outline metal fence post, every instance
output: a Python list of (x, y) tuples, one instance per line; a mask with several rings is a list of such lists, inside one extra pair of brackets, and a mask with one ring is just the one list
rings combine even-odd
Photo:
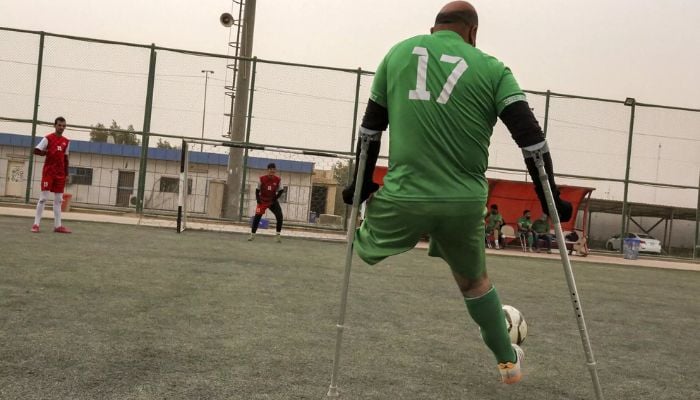
[(698, 186), (698, 195), (696, 211), (696, 218), (695, 239), (693, 253), (693, 259), (696, 259), (698, 251), (700, 248), (700, 171), (699, 169), (698, 178), (699, 179)]
[(146, 175), (147, 163), (151, 117), (153, 100), (153, 93), (155, 77), (156, 59), (157, 54), (155, 50), (155, 44), (151, 45), (148, 80), (143, 127), (143, 131), (140, 160), (136, 211), (143, 214), (144, 204), (145, 183)]
[[(250, 81), (250, 85), (248, 103), (248, 110), (246, 131), (245, 138), (245, 142), (247, 145), (250, 141), (251, 128), (252, 122), (253, 100), (255, 88), (255, 83), (257, 63), (257, 57), (253, 57)], [(247, 193), (245, 187), (247, 178), (248, 160), (248, 150), (247, 146), (244, 150), (243, 159), (243, 165), (239, 209), (239, 221), (242, 221), (243, 217), (244, 200)]]
[(550, 106), (551, 91), (548, 89), (546, 92), (545, 112), (544, 116), (544, 120), (543, 133), (546, 139), (547, 134), (549, 110)]
[(352, 127), (350, 148), (350, 152), (355, 152), (355, 145), (357, 126), (357, 120), (359, 105), (359, 94), (361, 83), (362, 69), (358, 67), (357, 72), (355, 93)]
[(630, 107), (630, 122), (628, 140), (627, 150), (626, 169), (625, 174), (624, 189), (621, 220), (620, 247), (619, 252), (623, 254), (624, 240), (627, 228), (628, 198), (629, 179), (630, 173), (631, 156), (633, 137), (636, 102), (635, 98), (627, 98), (624, 104)]
[(32, 184), (33, 170), (34, 156), (33, 151), (35, 144), (36, 133), (38, 120), (38, 114), (40, 94), (41, 80), (43, 61), (43, 56), (45, 37), (43, 30), (40, 34), (39, 51), (37, 67), (37, 74), (35, 92), (35, 98), (32, 123), (31, 141), (29, 151), (29, 160), (25, 198), (25, 203), (29, 203)]
[[(357, 128), (357, 120), (359, 105), (359, 94), (361, 83), (362, 70), (359, 66), (357, 72), (353, 116), (351, 137), (350, 148), (350, 152), (355, 152), (355, 144)], [(350, 207), (345, 207), (345, 216), (343, 219), (343, 230), (347, 232), (348, 226), (348, 220), (350, 209)], [(352, 182), (353, 175), (354, 169), (354, 164), (352, 160), (349, 162), (348, 175), (348, 183)]]

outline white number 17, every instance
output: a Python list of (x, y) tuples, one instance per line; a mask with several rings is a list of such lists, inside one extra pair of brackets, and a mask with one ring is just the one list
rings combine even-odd
[[(428, 52), (426, 48), (422, 47), (414, 47), (413, 54), (418, 55), (417, 77), (416, 90), (409, 90), (409, 99), (418, 100), (429, 101), (431, 97), (430, 93), (427, 89), (427, 82)], [(436, 101), (441, 104), (447, 103), (458, 80), (467, 69), (468, 65), (464, 59), (460, 57), (443, 54), (440, 59), (440, 61), (456, 65), (444, 84), (441, 92)]]

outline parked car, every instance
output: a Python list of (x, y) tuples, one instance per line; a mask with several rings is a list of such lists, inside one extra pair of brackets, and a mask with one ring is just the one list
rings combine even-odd
[[(649, 235), (642, 233), (627, 233), (624, 238), (635, 238), (640, 240), (640, 246), (639, 251), (642, 252), (661, 254), (661, 242), (657, 239)], [(611, 250), (620, 250), (620, 234), (616, 234), (606, 241), (606, 249)]]

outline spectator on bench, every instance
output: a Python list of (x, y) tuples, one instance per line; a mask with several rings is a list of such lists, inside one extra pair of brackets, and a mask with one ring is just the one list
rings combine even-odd
[[(490, 212), (486, 217), (486, 238), (488, 247), (492, 247), (488, 236), (493, 235), (494, 247), (496, 249), (501, 249), (505, 248), (505, 238), (502, 233), (501, 228), (505, 223), (501, 214), (499, 213), (497, 204), (492, 204), (490, 208)], [(500, 239), (500, 245), (498, 244)]]
[(532, 230), (532, 223), (531, 219), (530, 210), (525, 209), (522, 216), (517, 221), (519, 240), (520, 238), (521, 246), (523, 251), (533, 252), (532, 246), (535, 239), (534, 237), (534, 233)]
[(534, 242), (536, 251), (539, 252), (540, 251), (539, 244), (540, 239), (544, 240), (546, 244), (547, 253), (551, 253), (552, 241), (552, 236), (550, 232), (551, 227), (547, 215), (543, 213), (540, 218), (535, 221), (532, 225), (532, 228), (534, 236)]

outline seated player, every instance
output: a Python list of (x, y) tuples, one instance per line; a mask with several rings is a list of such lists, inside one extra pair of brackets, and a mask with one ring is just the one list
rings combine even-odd
[(522, 250), (524, 251), (533, 252), (532, 246), (535, 239), (534, 237), (534, 233), (532, 230), (532, 223), (531, 219), (530, 210), (525, 209), (522, 216), (517, 221), (519, 239), (520, 239)]
[(30, 232), (40, 233), (40, 224), (45, 204), (49, 196), (49, 192), (54, 193), (53, 209), (54, 217), (54, 232), (61, 233), (72, 233), (69, 229), (62, 225), (61, 218), (61, 207), (66, 179), (69, 175), (68, 149), (70, 140), (62, 135), (66, 127), (66, 120), (62, 117), (57, 117), (54, 122), (55, 132), (49, 134), (43, 138), (33, 151), (35, 155), (46, 156), (42, 172), (41, 187), (41, 193), (37, 205), (34, 223)]
[(267, 174), (260, 177), (260, 181), (256, 190), (256, 198), (257, 204), (256, 208), (250, 236), (247, 241), (253, 241), (261, 219), (268, 207), (275, 216), (276, 220), (276, 241), (281, 243), (281, 231), (283, 223), (283, 214), (278, 200), (286, 190), (282, 185), (280, 177), (276, 176), (276, 165), (270, 162), (267, 166)]
[[(490, 211), (486, 218), (486, 225), (487, 243), (491, 248), (491, 244), (488, 238), (491, 234), (493, 236), (494, 248), (499, 249), (505, 248), (505, 239), (501, 231), (501, 227), (505, 224), (502, 215), (499, 213), (497, 204), (492, 204), (490, 207)], [(498, 244), (500, 239), (500, 245)]]
[(533, 222), (532, 227), (532, 232), (533, 230), (535, 248), (538, 253), (540, 251), (539, 244), (539, 240), (544, 240), (546, 244), (546, 249), (547, 253), (551, 253), (552, 241), (552, 236), (550, 232), (551, 227), (547, 215), (543, 213), (540, 218)]

